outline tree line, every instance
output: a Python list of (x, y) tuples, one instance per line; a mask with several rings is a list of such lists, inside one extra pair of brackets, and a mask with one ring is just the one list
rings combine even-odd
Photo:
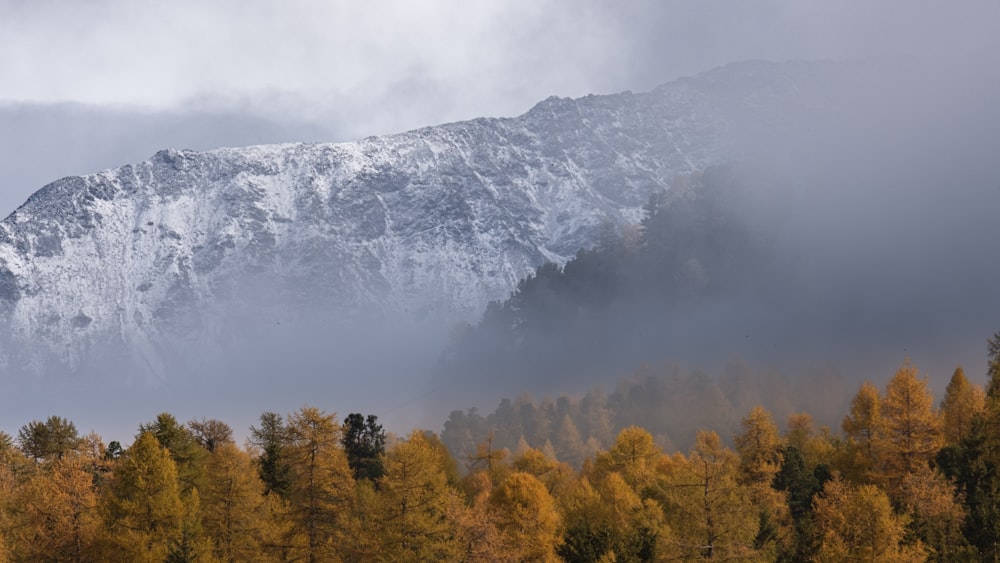
[(284, 416), (264, 412), (242, 448), (233, 442), (231, 429), (220, 420), (202, 419), (182, 424), (166, 412), (141, 426), (128, 448), (93, 434), (80, 437), (71, 421), (55, 416), (23, 426), (15, 437), (0, 435), (0, 561), (614, 561), (709, 560), (788, 561), (996, 561), (1000, 553), (1000, 331), (989, 343), (989, 381), (985, 391), (956, 369), (938, 406), (916, 368), (906, 361), (882, 389), (865, 382), (853, 396), (838, 433), (816, 427), (809, 413), (793, 413), (780, 428), (772, 413), (759, 405), (741, 417), (730, 448), (715, 430), (701, 430), (686, 452), (663, 450), (647, 429), (629, 425), (575, 468), (543, 447), (501, 448), (489, 437), (469, 451), (451, 453), (437, 435), (417, 429), (401, 439), (385, 432), (374, 415), (351, 414), (340, 423), (335, 415), (310, 406)]
[(755, 369), (738, 358), (727, 363), (718, 374), (686, 369), (678, 364), (669, 363), (659, 367), (643, 364), (630, 375), (619, 380), (610, 393), (598, 386), (581, 395), (566, 395), (538, 400), (526, 393), (514, 399), (503, 398), (492, 412), (484, 413), (475, 407), (451, 412), (440, 437), (451, 451), (460, 453), (474, 450), (476, 445), (489, 439), (496, 447), (518, 451), (532, 446), (579, 469), (585, 459), (611, 446), (618, 431), (629, 426), (639, 426), (651, 433), (657, 445), (664, 450), (686, 450), (692, 446), (700, 429), (711, 428), (728, 437), (738, 430), (741, 414), (761, 405), (780, 419), (801, 411), (812, 413), (818, 426), (836, 426), (851, 398), (851, 389), (840, 374), (829, 368), (807, 370), (790, 377), (774, 369)]

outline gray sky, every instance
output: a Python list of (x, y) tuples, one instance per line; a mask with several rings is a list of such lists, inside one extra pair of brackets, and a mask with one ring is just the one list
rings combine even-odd
[(947, 3), (912, 0), (817, 2), (797, 0), (702, 1), (454, 0), (431, 2), (380, 0), (366, 2), (229, 0), (156, 2), (107, 0), (85, 2), (0, 0), (0, 216), (7, 214), (45, 183), (66, 175), (87, 173), (143, 159), (165, 147), (204, 149), (220, 146), (303, 140), (346, 140), (479, 116), (517, 115), (549, 95), (571, 96), (648, 89), (674, 78), (742, 59), (836, 59), (905, 54), (930, 55), (999, 50), (1000, 3), (989, 1)]

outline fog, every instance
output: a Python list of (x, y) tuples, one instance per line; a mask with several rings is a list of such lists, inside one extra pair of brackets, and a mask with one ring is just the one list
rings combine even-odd
[(815, 364), (834, 364), (848, 378), (884, 383), (906, 356), (941, 390), (956, 363), (975, 381), (983, 382), (986, 338), (998, 329), (1000, 262), (996, 258), (995, 215), (1000, 203), (997, 151), (1000, 146), (1000, 39), (995, 28), (1000, 5), (985, 1), (946, 7), (929, 2), (774, 2), (637, 2), (622, 6), (594, 2), (446, 3), (414, 11), (402, 2), (355, 10), (305, 3), (300, 12), (258, 3), (223, 3), (202, 13), (184, 2), (140, 12), (128, 3), (106, 1), (91, 9), (44, 2), (0, 5), (0, 213), (11, 211), (42, 185), (65, 175), (88, 173), (141, 160), (166, 147), (198, 149), (291, 141), (340, 141), (484, 115), (516, 115), (550, 94), (567, 96), (649, 89), (671, 79), (743, 59), (862, 59), (872, 61), (869, 74), (828, 95), (838, 100), (832, 113), (789, 108), (788, 121), (770, 130), (733, 128), (731, 141), (748, 190), (738, 216), (770, 243), (766, 290), (732, 293), (685, 310), (669, 323), (635, 316), (634, 333), (649, 338), (635, 357), (622, 357), (602, 372), (486, 382), (476, 373), (439, 375), (434, 371), (453, 324), (339, 323), (305, 318), (292, 327), (269, 323), (246, 327), (247, 339), (209, 352), (172, 344), (162, 353), (177, 365), (152, 380), (121, 381), (114, 369), (100, 366), (106, 386), (87, 379), (20, 381), (7, 391), (0, 428), (10, 433), (31, 419), (60, 413), (113, 439), (128, 441), (137, 424), (166, 409), (182, 420), (205, 416), (224, 419), (241, 435), (263, 410), (287, 412), (307, 403), (340, 412), (375, 412), (398, 432), (418, 424), (436, 429), (451, 408), (495, 405), (501, 394), (573, 392), (627, 373), (640, 363), (670, 361), (716, 370), (733, 356), (794, 374)]
[[(778, 141), (773, 152), (783, 154), (788, 164), (788, 175), (795, 190), (796, 213), (784, 227), (778, 251), (798, 257), (796, 287), (800, 293), (789, 295), (794, 307), (816, 322), (801, 337), (814, 332), (814, 346), (834, 350), (843, 347), (882, 356), (883, 365), (906, 356), (933, 375), (939, 388), (956, 363), (966, 364), (967, 372), (981, 377), (985, 364), (985, 341), (996, 329), (997, 301), (994, 291), (1000, 276), (1000, 263), (990, 257), (996, 255), (992, 210), (1000, 209), (1000, 177), (993, 153), (1000, 144), (1000, 112), (992, 101), (1000, 91), (997, 60), (993, 52), (958, 60), (922, 62), (906, 61), (896, 66), (901, 76), (873, 92), (859, 95), (855, 106), (834, 121), (810, 129), (811, 139), (801, 134), (789, 137), (803, 140), (794, 147)], [(775, 161), (762, 154), (762, 163)]]
[[(731, 131), (735, 189), (720, 203), (726, 226), (738, 225), (755, 246), (753, 251), (722, 249), (719, 255), (693, 254), (705, 268), (706, 283), (720, 286), (665, 305), (657, 288), (669, 280), (653, 275), (629, 287), (610, 312), (596, 313), (603, 330), (576, 327), (576, 317), (557, 317), (554, 329), (525, 329), (533, 342), (520, 348), (525, 356), (538, 356), (497, 369), (490, 348), (482, 358), (466, 358), (451, 378), (457, 395), (485, 410), (496, 405), (495, 395), (512, 397), (524, 390), (552, 394), (583, 391), (594, 384), (612, 388), (615, 378), (632, 372), (640, 365), (673, 362), (719, 374), (731, 359), (794, 377), (818, 366), (830, 366), (853, 387), (868, 379), (881, 387), (907, 358), (917, 366), (940, 398), (953, 369), (961, 364), (972, 381), (985, 383), (986, 341), (998, 328), (1000, 264), (996, 259), (995, 211), (1000, 208), (1000, 165), (995, 156), (1000, 140), (1000, 110), (993, 101), (1000, 95), (1000, 68), (993, 53), (976, 53), (957, 60), (898, 58), (872, 60), (842, 67), (850, 71), (821, 91), (804, 91), (779, 121), (762, 128), (756, 120), (737, 121)], [(710, 263), (730, 261), (725, 252), (745, 253), (750, 263), (735, 270), (712, 270)], [(578, 309), (591, 303), (554, 298), (545, 310)], [(726, 280), (712, 280), (714, 275), (732, 276)]]
[[(1000, 177), (994, 151), (1000, 146), (1000, 76), (990, 54), (957, 60), (883, 59), (852, 65), (851, 80), (835, 81), (823, 95), (835, 101), (811, 104), (812, 90), (773, 127), (761, 129), (754, 120), (738, 121), (729, 132), (738, 191), (724, 203), (729, 219), (743, 224), (760, 244), (759, 262), (728, 283), (726, 291), (672, 306), (632, 302), (609, 317), (602, 341), (575, 343), (610, 355), (581, 367), (561, 333), (534, 345), (565, 356), (549, 364), (550, 369), (498, 374), (484, 357), (481, 367), (451, 373), (438, 362), (456, 325), (454, 317), (417, 321), (391, 316), (353, 317), (319, 306), (308, 314), (288, 314), (269, 288), (238, 300), (255, 306), (231, 311), (225, 334), (206, 343), (188, 339), (161, 345), (164, 367), (153, 379), (120, 377), (129, 370), (101, 360), (76, 380), (44, 379), (19, 388), (20, 403), (4, 411), (9, 427), (56, 412), (126, 443), (137, 424), (167, 410), (182, 420), (207, 416), (227, 420), (242, 437), (263, 411), (289, 412), (308, 402), (339, 413), (374, 412), (393, 430), (421, 426), (437, 429), (450, 410), (476, 406), (489, 410), (504, 396), (578, 393), (599, 384), (610, 390), (617, 379), (642, 365), (671, 362), (717, 374), (733, 359), (792, 377), (826, 366), (853, 385), (868, 379), (881, 386), (907, 357), (930, 379), (939, 397), (955, 365), (962, 364), (972, 381), (985, 381), (985, 341), (996, 329), (1000, 261), (995, 260), (995, 210), (1000, 209)], [(650, 277), (650, 287), (663, 282)]]
[(247, 308), (232, 304), (224, 332), (209, 339), (200, 334), (162, 338), (141, 357), (118, 342), (94, 348), (88, 362), (72, 371), (54, 361), (44, 375), (25, 377), (10, 369), (4, 396), (3, 430), (15, 433), (19, 425), (57, 413), (76, 422), (81, 431), (95, 430), (106, 439), (129, 444), (139, 423), (153, 419), (159, 412), (169, 412), (182, 421), (205, 417), (221, 419), (232, 426), (239, 442), (246, 438), (250, 426), (266, 411), (288, 414), (305, 405), (316, 406), (345, 418), (350, 412), (376, 413), (387, 428), (405, 433), (415, 426), (437, 429), (446, 415), (427, 386), (429, 372), (447, 341), (448, 326), (428, 322), (416, 323), (410, 318), (368, 315), (345, 317), (343, 311), (319, 306), (308, 312), (286, 310), (280, 321), (261, 311), (276, 302), (261, 294), (255, 307)]

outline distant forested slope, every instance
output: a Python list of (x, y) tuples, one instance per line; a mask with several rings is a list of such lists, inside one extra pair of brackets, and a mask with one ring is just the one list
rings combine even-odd
[[(464, 374), (489, 388), (490, 382), (507, 381), (507, 389), (531, 388), (540, 379), (557, 382), (563, 379), (606, 381), (605, 375), (630, 371), (644, 361), (659, 362), (666, 358), (698, 359), (704, 351), (684, 346), (696, 340), (703, 349), (706, 335), (718, 327), (730, 332), (739, 329), (738, 322), (725, 329), (725, 316), (737, 319), (747, 307), (765, 307), (780, 294), (782, 267), (773, 249), (774, 225), (781, 218), (780, 202), (749, 187), (750, 181), (733, 166), (720, 166), (677, 180), (671, 191), (654, 195), (645, 206), (645, 216), (640, 223), (618, 231), (609, 226), (598, 247), (582, 250), (564, 267), (547, 263), (521, 282), (506, 301), (490, 303), (479, 325), (467, 327), (456, 335), (441, 370), (449, 374)], [(734, 354), (739, 350), (726, 350), (721, 346), (709, 354)]]

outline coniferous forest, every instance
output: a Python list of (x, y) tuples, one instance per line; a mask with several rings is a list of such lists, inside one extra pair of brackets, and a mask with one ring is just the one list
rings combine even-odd
[[(344, 418), (308, 406), (290, 414), (263, 413), (244, 445), (234, 444), (232, 428), (215, 418), (181, 422), (167, 412), (139, 425), (132, 444), (106, 443), (96, 434), (80, 436), (73, 422), (57, 416), (23, 425), (15, 436), (0, 433), (0, 561), (650, 561), (702, 559), (764, 561), (995, 561), (1000, 555), (1000, 331), (988, 341), (988, 384), (985, 391), (956, 369), (941, 400), (934, 398), (916, 367), (905, 361), (887, 381), (865, 383), (853, 394), (837, 428), (819, 427), (806, 411), (779, 418), (760, 405), (741, 412), (731, 435), (708, 427), (697, 430), (693, 442), (680, 449), (640, 425), (626, 425), (629, 400), (596, 392), (537, 403), (528, 398), (505, 400), (486, 418), (473, 411), (453, 413), (441, 436), (417, 429), (402, 437), (384, 431), (376, 415), (351, 414)], [(690, 384), (685, 392), (692, 403), (719, 396), (718, 387)], [(624, 383), (621, 390), (656, 385), (657, 377), (650, 375)]]

